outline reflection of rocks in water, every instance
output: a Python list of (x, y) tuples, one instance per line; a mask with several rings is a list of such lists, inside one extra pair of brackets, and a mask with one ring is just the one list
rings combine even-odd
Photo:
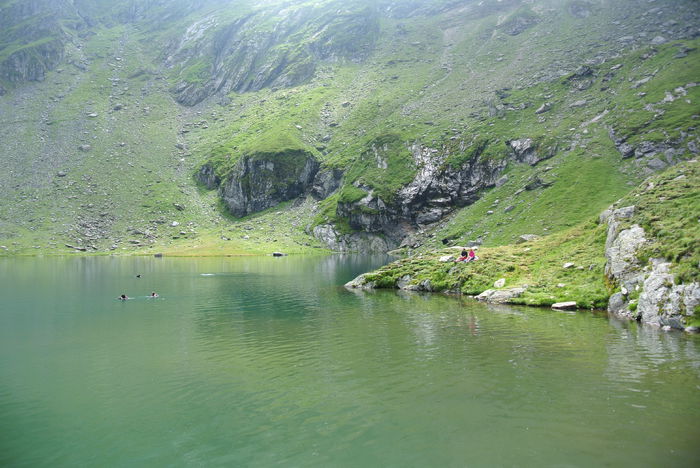
[(608, 357), (608, 366), (605, 374), (611, 381), (620, 382), (639, 382), (645, 377), (666, 367), (671, 363), (682, 362), (684, 367), (688, 366), (694, 369), (700, 378), (700, 350), (696, 341), (680, 333), (666, 332), (656, 327), (641, 325), (637, 323), (617, 319), (610, 317), (610, 325), (613, 335), (608, 341), (607, 347)]

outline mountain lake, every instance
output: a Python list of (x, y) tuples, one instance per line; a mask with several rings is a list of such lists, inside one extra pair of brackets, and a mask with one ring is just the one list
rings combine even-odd
[(0, 465), (10, 467), (294, 466), (387, 467), (540, 466), (700, 466), (700, 336), (664, 331), (610, 318), (604, 312), (560, 312), (547, 309), (485, 305), (468, 298), (389, 291), (348, 291), (342, 284), (391, 260), (387, 257), (335, 256), (302, 257), (186, 258), (118, 257), (0, 258)]

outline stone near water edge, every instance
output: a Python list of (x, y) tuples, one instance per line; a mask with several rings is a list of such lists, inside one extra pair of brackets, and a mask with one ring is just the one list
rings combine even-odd
[(273, 252), (271, 255), (274, 257), (284, 257), (289, 255), (284, 253), (278, 252)]
[(476, 296), (476, 299), (480, 301), (492, 303), (507, 303), (523, 294), (527, 288), (521, 287), (519, 288), (515, 288), (495, 290), (487, 290)]
[(367, 273), (360, 275), (354, 279), (345, 284), (344, 287), (350, 289), (374, 289), (375, 284), (372, 282), (367, 282), (366, 279)]
[(569, 269), (575, 266), (576, 265), (572, 262), (568, 262), (564, 264), (563, 264), (562, 268), (565, 269)]
[(399, 279), (396, 284), (397, 288), (402, 289), (406, 289), (410, 286), (410, 282), (413, 278), (409, 275), (404, 275), (403, 277), (399, 278)]
[(574, 301), (566, 301), (568, 302), (563, 302), (552, 304), (551, 308), (557, 310), (574, 310), (578, 308), (576, 302)]
[(637, 312), (643, 322), (660, 326), (669, 326), (676, 329), (685, 329), (683, 322), (684, 317), (693, 315), (696, 307), (700, 306), (700, 283), (675, 284), (675, 274), (672, 271), (672, 264), (661, 258), (650, 258), (651, 269), (644, 279), (638, 302)]
[(497, 288), (502, 288), (504, 287), (506, 282), (505, 278), (502, 278), (494, 282), (494, 287)]

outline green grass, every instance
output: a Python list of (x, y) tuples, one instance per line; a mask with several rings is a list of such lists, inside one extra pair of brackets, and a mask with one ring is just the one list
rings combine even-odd
[[(605, 308), (610, 292), (604, 280), (604, 249), (606, 228), (590, 221), (557, 234), (530, 243), (478, 249), (479, 260), (469, 263), (439, 262), (440, 257), (450, 255), (455, 259), (460, 250), (452, 248), (426, 252), (416, 256), (399, 260), (366, 276), (366, 281), (373, 282), (380, 288), (395, 288), (399, 279), (410, 276), (410, 284), (418, 284), (429, 279), (432, 291), (451, 291), (475, 296), (488, 289), (494, 289), (493, 283), (502, 278), (506, 280), (505, 288), (527, 287), (525, 293), (511, 303), (545, 306), (564, 301), (576, 301), (580, 308)], [(574, 267), (562, 268), (565, 263), (574, 263)]]

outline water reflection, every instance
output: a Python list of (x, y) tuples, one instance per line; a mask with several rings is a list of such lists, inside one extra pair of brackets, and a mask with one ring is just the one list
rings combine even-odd
[[(0, 433), (13, 435), (0, 443), (7, 464), (76, 466), (99, 458), (107, 465), (131, 465), (135, 459), (162, 465), (194, 464), (342, 466), (463, 466), (465, 459), (477, 466), (510, 465), (587, 465), (686, 464), (697, 458), (699, 365), (698, 337), (662, 332), (586, 312), (560, 313), (545, 309), (488, 305), (467, 298), (394, 291), (347, 291), (341, 284), (387, 260), (337, 256), (312, 258), (186, 259), (121, 258), (1, 260), (1, 292), (6, 300), (0, 314)], [(121, 291), (138, 299), (122, 303), (114, 299)], [(158, 301), (142, 297), (154, 290), (162, 295)], [(636, 450), (620, 451), (617, 443)]]
[(634, 382), (640, 382), (646, 378), (653, 378), (660, 370), (667, 369), (675, 370), (674, 364), (686, 363), (682, 365), (685, 372), (692, 372), (695, 377), (700, 377), (700, 350), (697, 336), (689, 336), (676, 332), (667, 332), (655, 327), (641, 325), (635, 322), (624, 321), (612, 318), (610, 322), (610, 332), (611, 336), (607, 341), (606, 348), (608, 352), (608, 368), (606, 374), (611, 380), (623, 383)]

